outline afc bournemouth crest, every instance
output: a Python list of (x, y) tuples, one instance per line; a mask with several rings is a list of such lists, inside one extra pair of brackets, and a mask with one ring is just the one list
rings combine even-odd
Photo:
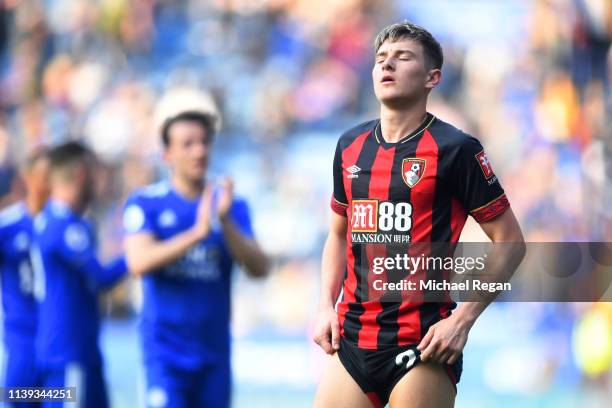
[(426, 163), (425, 159), (413, 158), (405, 158), (402, 163), (402, 175), (404, 182), (409, 186), (407, 187), (413, 188), (421, 179), (425, 171)]

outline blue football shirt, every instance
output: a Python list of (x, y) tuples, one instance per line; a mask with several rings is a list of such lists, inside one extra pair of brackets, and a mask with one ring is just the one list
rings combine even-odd
[(107, 265), (102, 265), (96, 255), (96, 241), (94, 232), (90, 224), (81, 216), (60, 202), (50, 201), (34, 221), (34, 244), (32, 248), (32, 261), (36, 278), (35, 293), (40, 302), (39, 327), (36, 344), (38, 357), (45, 366), (61, 366), (71, 362), (78, 362), (82, 364), (98, 364), (101, 360), (98, 344), (99, 318), (97, 296), (100, 291), (110, 288), (126, 274), (127, 270), (124, 258), (120, 258)]
[(37, 322), (37, 304), (34, 294), (34, 279), (29, 254), (32, 235), (32, 220), (27, 210), (25, 203), (21, 202), (8, 207), (0, 212), (0, 273), (2, 292), (2, 299), (4, 314), (4, 339), (6, 344), (15, 344), (32, 343), (36, 332)]
[[(219, 225), (213, 222), (210, 234), (181, 257), (165, 267), (143, 276), (143, 303), (141, 315), (141, 328), (145, 361), (156, 361), (183, 368), (193, 369), (227, 360), (229, 355), (230, 279), (233, 262)], [(147, 232), (160, 241), (166, 240), (192, 227), (195, 223), (199, 200), (190, 200), (177, 193), (167, 181), (142, 188), (133, 193), (126, 203), (124, 214), (124, 226), (127, 234)], [(230, 217), (241, 233), (249, 237), (253, 236), (247, 201), (235, 198), (230, 209)], [(213, 210), (217, 195), (213, 194)]]

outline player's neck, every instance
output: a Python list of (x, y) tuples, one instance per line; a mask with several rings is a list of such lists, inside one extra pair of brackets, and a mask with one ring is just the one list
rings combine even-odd
[(427, 114), (425, 102), (405, 108), (391, 108), (381, 104), (380, 118), (381, 122), (381, 135), (386, 142), (393, 143), (397, 142), (414, 131), (422, 124), (425, 119)]
[(172, 185), (175, 190), (181, 195), (189, 199), (196, 199), (200, 197), (203, 191), (204, 187), (204, 180), (187, 180), (184, 178), (173, 175), (171, 179)]
[(28, 194), (25, 200), (25, 204), (28, 212), (31, 216), (35, 216), (36, 215), (43, 209), (45, 202), (45, 200), (33, 194)]
[(79, 213), (83, 212), (81, 200), (75, 192), (70, 189), (58, 189), (53, 191), (50, 197), (52, 201), (57, 202), (64, 205), (69, 208), (75, 213)]

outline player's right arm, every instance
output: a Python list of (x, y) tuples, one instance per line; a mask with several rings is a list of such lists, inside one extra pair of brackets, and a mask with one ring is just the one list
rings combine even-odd
[(348, 225), (347, 220), (347, 198), (344, 186), (342, 163), (342, 154), (339, 142), (336, 148), (333, 165), (333, 181), (334, 189), (331, 202), (332, 214), (328, 236), (325, 243), (322, 258), (321, 295), (313, 340), (322, 347), (326, 353), (333, 354), (340, 347), (340, 328), (335, 305), (339, 295), (347, 264), (346, 254), (347, 244), (346, 237)]
[(347, 218), (332, 211), (332, 216), (329, 233), (325, 243), (322, 257), (321, 290), (318, 314), (315, 327), (314, 336), (314, 341), (322, 347), (326, 353), (332, 354), (339, 349), (340, 337), (340, 330), (337, 313), (334, 307), (340, 292), (346, 266), (346, 251), (347, 243), (346, 239), (347, 225)]
[(182, 256), (194, 245), (204, 237), (193, 230), (189, 230), (177, 235), (170, 239), (162, 241), (157, 240), (154, 235), (148, 232), (144, 232), (132, 234), (126, 237), (124, 243), (127, 263), (129, 271), (136, 275), (141, 275), (155, 271), (174, 261)]
[[(126, 225), (127, 234), (124, 241), (124, 246), (128, 268), (131, 274), (141, 275), (154, 272), (180, 258), (192, 247), (207, 236), (210, 231), (210, 218), (212, 195), (211, 189), (207, 188), (204, 192), (199, 207), (196, 221), (193, 227), (166, 240), (158, 240), (148, 225), (143, 209), (137, 203), (128, 205), (126, 209), (126, 224), (134, 223), (127, 218), (142, 218), (142, 222), (135, 221), (135, 225)], [(142, 211), (142, 215), (128, 213)]]
[(127, 273), (126, 263), (124, 257), (120, 257), (107, 264), (102, 264), (98, 258), (94, 242), (95, 241), (92, 231), (82, 222), (74, 221), (67, 224), (63, 224), (52, 229), (45, 237), (49, 241), (44, 244), (52, 254), (68, 267), (82, 274), (90, 288), (97, 290), (106, 290), (111, 288), (121, 280)]

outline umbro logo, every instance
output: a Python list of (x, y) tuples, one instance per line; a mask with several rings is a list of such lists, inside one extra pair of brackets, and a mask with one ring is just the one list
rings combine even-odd
[(357, 173), (362, 169), (355, 165), (352, 165), (346, 169), (350, 174), (347, 175), (347, 178), (356, 178), (358, 177)]

